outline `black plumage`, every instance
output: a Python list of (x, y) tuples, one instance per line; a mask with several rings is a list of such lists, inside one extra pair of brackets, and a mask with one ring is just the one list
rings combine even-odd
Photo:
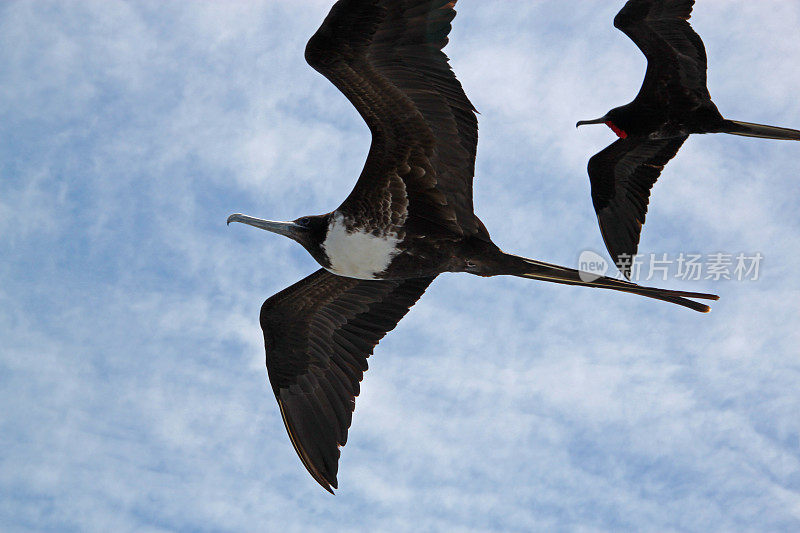
[(489, 233), (473, 211), (472, 188), (477, 140), (476, 112), (454, 75), (442, 50), (448, 39), (455, 1), (431, 0), (339, 0), (306, 47), (306, 60), (339, 88), (361, 114), (373, 135), (365, 166), (352, 192), (336, 210), (328, 214), (303, 217), (292, 222), (273, 222), (237, 214), (228, 218), (290, 237), (304, 246), (323, 268), (265, 301), (261, 313), (269, 378), (292, 442), (308, 471), (327, 491), (337, 487), (339, 448), (345, 444), (360, 382), (375, 344), (407, 313), (437, 275), (443, 272), (467, 272), (481, 276), (510, 275), (574, 285), (593, 286), (638, 294), (706, 312), (709, 307), (687, 298), (717, 299), (714, 295), (649, 288), (504, 253), (490, 240)]
[(367, 359), (380, 339), (397, 324), (433, 281), (433, 277), (396, 280), (362, 280), (340, 277), (321, 269), (310, 276), (266, 300), (262, 306), (260, 320), (266, 347), (268, 375), (290, 438), (299, 456), (313, 477), (324, 487), (335, 487), (340, 446), (346, 445), (347, 434), (363, 374), (368, 368)]
[(642, 225), (645, 221), (651, 189), (667, 162), (674, 157), (691, 133), (727, 133), (746, 136), (800, 141), (800, 131), (724, 119), (711, 99), (707, 87), (707, 58), (704, 43), (688, 23), (695, 0), (629, 0), (615, 18), (614, 25), (632, 39), (647, 58), (647, 69), (641, 90), (630, 104), (613, 109), (599, 119), (578, 122), (579, 126), (585, 124), (605, 123), (621, 138), (590, 159), (588, 166), (594, 206), (604, 241), (610, 254), (626, 277), (630, 276), (630, 259), (637, 253)]

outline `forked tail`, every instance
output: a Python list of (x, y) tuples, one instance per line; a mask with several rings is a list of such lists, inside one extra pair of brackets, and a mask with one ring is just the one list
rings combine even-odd
[(688, 299), (691, 298), (713, 300), (719, 300), (718, 296), (712, 294), (670, 290), (640, 286), (633, 283), (607, 277), (599, 277), (590, 273), (508, 254), (504, 254), (504, 262), (509, 268), (508, 274), (521, 277), (571, 285), (576, 285), (609, 289), (635, 294), (673, 303), (701, 312), (710, 312), (710, 306)]
[(732, 123), (736, 126), (724, 132), (742, 136), (782, 140), (795, 140), (800, 141), (800, 131), (793, 129), (743, 122), (739, 121), (729, 120), (728, 122)]

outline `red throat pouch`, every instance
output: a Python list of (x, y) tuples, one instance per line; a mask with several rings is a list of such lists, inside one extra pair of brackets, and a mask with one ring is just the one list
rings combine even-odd
[(616, 126), (613, 122), (609, 121), (605, 122), (605, 123), (620, 139), (624, 139), (628, 136), (626, 132)]

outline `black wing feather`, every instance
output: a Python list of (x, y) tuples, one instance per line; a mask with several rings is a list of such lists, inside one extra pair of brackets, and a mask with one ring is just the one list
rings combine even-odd
[(626, 278), (630, 278), (630, 259), (637, 253), (641, 230), (648, 208), (650, 192), (667, 162), (674, 157), (688, 136), (661, 140), (620, 139), (591, 158), (588, 164), (588, 172), (590, 177), (593, 202), (604, 241), (611, 256)]
[(432, 282), (433, 277), (399, 280), (361, 280), (337, 276), (322, 269), (266, 300), (262, 306), (260, 320), (264, 334), (268, 375), (293, 446), (311, 475), (327, 490), (337, 487), (339, 448), (345, 445), (360, 382), (368, 366), (367, 359), (381, 338), (396, 325)]
[(443, 52), (455, 13), (453, 0), (341, 0), (336, 3), (318, 31), (309, 41), (306, 50), (307, 61), (342, 91), (363, 117), (372, 132), (372, 142), (367, 161), (355, 188), (339, 209), (345, 213), (352, 212), (375, 221), (380, 230), (405, 224), (410, 230), (488, 236), (473, 212), (472, 183), (477, 142), (477, 118), (473, 107), (451, 69)]
[(705, 47), (701, 39), (688, 22), (695, 0), (630, 0), (615, 17), (614, 25), (630, 37), (646, 56), (648, 63), (644, 81), (636, 100), (644, 104), (649, 103), (660, 106), (668, 105), (692, 108), (711, 100), (707, 88), (707, 59)]

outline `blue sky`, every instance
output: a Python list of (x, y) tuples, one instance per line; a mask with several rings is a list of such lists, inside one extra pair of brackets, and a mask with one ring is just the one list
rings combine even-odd
[[(0, 6), (0, 398), (0, 523), (6, 531), (322, 531), (787, 531), (800, 529), (800, 314), (798, 180), (800, 144), (723, 136), (692, 136), (655, 186), (641, 253), (762, 253), (759, 281), (659, 280), (657, 285), (721, 294), (708, 315), (630, 295), (511, 279), (441, 276), (372, 357), (339, 469), (340, 491), (332, 498), (307, 475), (290, 444), (266, 378), (258, 311), (262, 300), (318, 268), (296, 243), (242, 226), (224, 226), (233, 211), (280, 220), (329, 211), (338, 205), (356, 181), (369, 145), (368, 130), (342, 95), (302, 61), (303, 47), (332, 4), (331, 0), (154, 3), (111, 0), (92, 2), (3, 2)], [(640, 87), (645, 62), (635, 46), (610, 23), (623, 1), (461, 2), (447, 51), (468, 95), (481, 113), (475, 205), (498, 245), (513, 253), (574, 266), (585, 249), (605, 254), (590, 200), (585, 161), (614, 138), (606, 127), (575, 129), (574, 124), (629, 101)], [(799, 4), (782, 0), (744, 1), (700, 0), (691, 21), (709, 50), (709, 89), (724, 116), (740, 120), (800, 128)]]

